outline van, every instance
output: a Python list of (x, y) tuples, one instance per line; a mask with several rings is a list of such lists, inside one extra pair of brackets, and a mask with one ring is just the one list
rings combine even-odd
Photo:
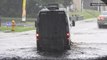
[(36, 25), (36, 30), (37, 44), (37, 50), (44, 50), (49, 51), (47, 50), (57, 51), (55, 50), (61, 51), (70, 49), (71, 42), (70, 35), (70, 21), (65, 8), (59, 8), (55, 9), (54, 6), (52, 9), (52, 7), (50, 8), (46, 8), (41, 10), (38, 15), (37, 20), (35, 24), (36, 24), (35, 27)]

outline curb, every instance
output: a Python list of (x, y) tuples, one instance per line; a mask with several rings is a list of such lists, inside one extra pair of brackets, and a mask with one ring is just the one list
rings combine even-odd
[(96, 21), (98, 19), (96, 18), (92, 18), (90, 19), (84, 19), (83, 21), (87, 22)]

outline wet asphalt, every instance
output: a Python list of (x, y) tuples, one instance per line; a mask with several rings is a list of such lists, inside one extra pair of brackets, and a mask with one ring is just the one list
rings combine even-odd
[(72, 34), (71, 37), (72, 35), (72, 40), (70, 40), (74, 43), (71, 46), (71, 50), (69, 50), (62, 52), (43, 52), (37, 51), (36, 43), (35, 32), (36, 32), (35, 30), (31, 31), (23, 32), (19, 33), (15, 32), (10, 32), (8, 33), (4, 32), (0, 32), (0, 60), (100, 60), (104, 59), (102, 60), (107, 60), (107, 37), (106, 39), (107, 35), (107, 29), (103, 28), (105, 29), (99, 29), (97, 26), (96, 20), (94, 21), (80, 21), (76, 22), (76, 26), (71, 28), (73, 29), (71, 30)]

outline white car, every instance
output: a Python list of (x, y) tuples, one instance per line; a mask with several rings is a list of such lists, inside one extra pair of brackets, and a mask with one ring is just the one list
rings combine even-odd
[(103, 28), (102, 27), (107, 25), (107, 11), (102, 11), (100, 15), (99, 15), (97, 19), (98, 25), (99, 28)]

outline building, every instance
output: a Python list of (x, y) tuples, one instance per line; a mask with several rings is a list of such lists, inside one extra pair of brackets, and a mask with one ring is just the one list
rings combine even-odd
[(73, 0), (73, 4), (74, 4), (76, 10), (81, 10), (82, 12), (83, 9), (87, 9), (94, 10), (103, 11), (107, 10), (107, 6), (91, 6), (91, 3), (104, 3), (100, 0)]
[(82, 7), (81, 0), (73, 0), (73, 2), (75, 10), (81, 10), (82, 9), (81, 5)]

